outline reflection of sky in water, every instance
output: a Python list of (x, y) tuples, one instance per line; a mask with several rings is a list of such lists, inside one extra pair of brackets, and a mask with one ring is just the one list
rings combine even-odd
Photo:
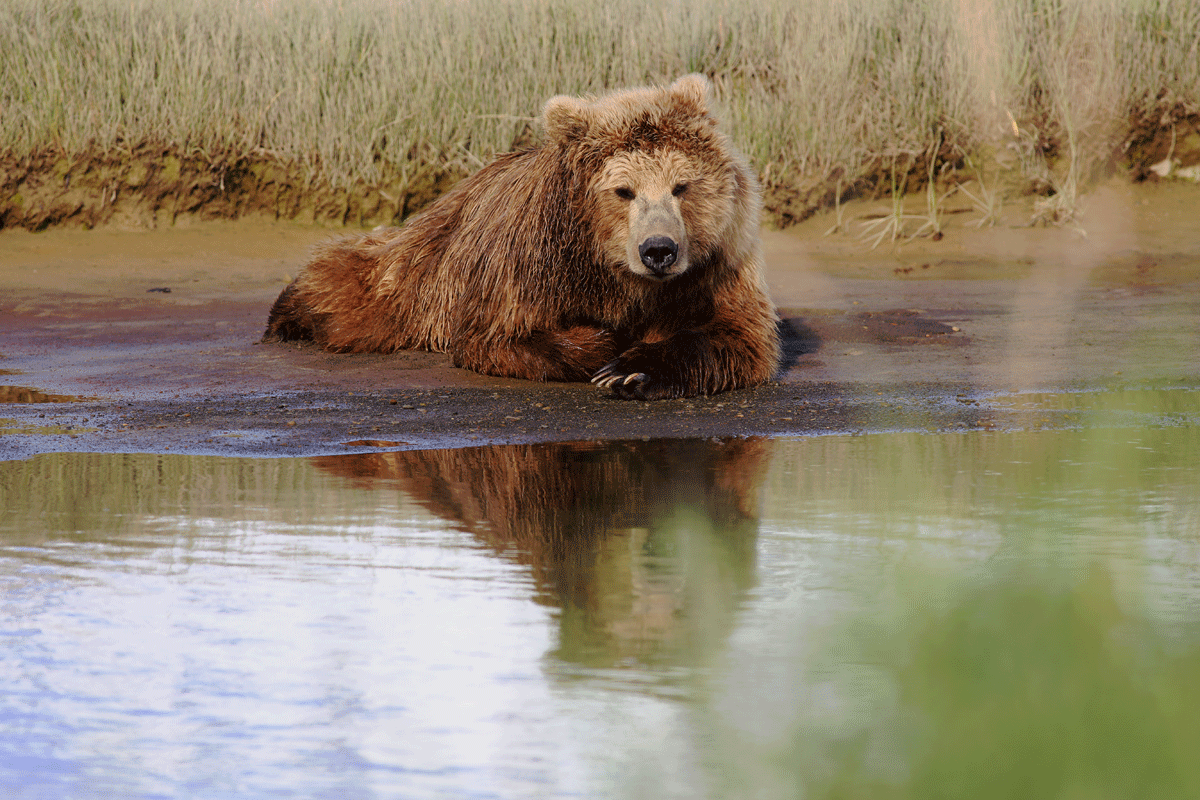
[(550, 645), (545, 609), (530, 603), (521, 570), (461, 542), (466, 536), (383, 515), (381, 519), (292, 532), (271, 524), (241, 525), (224, 521), (150, 518), (146, 529), (190, 532), (184, 554), (170, 546), (138, 556), (89, 547), (94, 565), (73, 564), (61, 576), (47, 576), (52, 568), (24, 569), (7, 593), (6, 616), (36, 627), (7, 652), (4, 684), (22, 712), (10, 711), (7, 748), (60, 758), (112, 790), (255, 794), (288, 787), (298, 771), (305, 786), (355, 797), (361, 784), (417, 788), (452, 772), (490, 777), (491, 765), (526, 762), (556, 749), (546, 724), (554, 717), (537, 659)]
[(115, 515), (102, 525), (120, 527), (120, 536), (100, 535), (104, 542), (74, 542), (71, 532), (32, 546), (8, 547), (3, 559), (5, 638), (0, 680), (6, 688), (0, 735), (0, 783), (38, 797), (61, 797), (98, 792), (110, 796), (262, 796), (291, 789), (304, 796), (432, 796), (453, 786), (496, 797), (541, 786), (556, 794), (583, 794), (605, 776), (610, 759), (592, 749), (597, 743), (627, 751), (641, 724), (661, 730), (678, 711), (652, 698), (634, 694), (613, 696), (582, 684), (557, 689), (546, 681), (545, 654), (553, 647), (552, 611), (533, 602), (528, 571), (435, 519), (390, 506), (387, 496), (361, 516), (311, 520), (305, 525), (152, 515)]
[[(795, 787), (776, 762), (801, 757), (781, 745), (802, 728), (816, 741), (835, 741), (898, 709), (901, 685), (861, 650), (918, 617), (954, 605), (958, 589), (1008, 566), (1056, 565), (1082, 579), (1102, 565), (1127, 613), (1148, 612), (1171, 637), (1189, 638), (1200, 622), (1196, 432), (1162, 427), (1086, 432), (899, 434), (760, 442), (535, 446), (287, 461), (141, 456), (57, 455), (0, 464), (0, 686), (0, 785), (29, 797), (116, 796), (262, 797), (277, 793), (345, 798), (387, 796), (706, 796), (730, 774), (753, 783), (760, 797), (789, 796)], [(868, 762), (894, 765), (896, 742), (880, 735)]]

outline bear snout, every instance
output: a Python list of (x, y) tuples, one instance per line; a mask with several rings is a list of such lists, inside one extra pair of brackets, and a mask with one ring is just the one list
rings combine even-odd
[(662, 276), (669, 267), (674, 264), (678, 256), (678, 244), (670, 238), (665, 236), (652, 236), (641, 243), (638, 249), (640, 260), (655, 276)]

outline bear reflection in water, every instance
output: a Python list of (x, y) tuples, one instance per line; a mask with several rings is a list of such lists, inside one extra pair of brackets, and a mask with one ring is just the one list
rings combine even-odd
[(751, 438), (725, 441), (701, 440), (542, 443), (447, 450), (393, 452), (317, 458), (318, 467), (365, 486), (395, 485), (434, 514), (473, 534), (498, 554), (531, 568), (538, 602), (561, 608), (558, 658), (599, 667), (627, 660), (685, 662), (700, 660), (730, 632), (737, 604), (753, 583), (761, 480), (768, 462), (769, 441)]

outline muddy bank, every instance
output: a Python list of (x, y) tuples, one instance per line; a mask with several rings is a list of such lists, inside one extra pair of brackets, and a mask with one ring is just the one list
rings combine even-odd
[[(251, 218), (294, 221), (317, 225), (370, 227), (398, 223), (448, 190), (468, 172), (464, 162), (414, 155), (405, 165), (378, 164), (379, 180), (333, 183), (317, 164), (284, 160), (266, 150), (210, 152), (146, 142), (122, 148), (71, 153), (51, 148), (20, 156), (12, 153), (0, 156), (0, 229), (17, 228), (36, 231), (59, 227), (156, 229), (186, 222)], [(934, 152), (909, 154), (900, 159), (879, 157), (854, 174), (768, 174), (763, 176), (766, 217), (775, 226), (788, 227), (842, 202), (889, 195), (894, 183), (912, 193), (921, 192), (930, 174), (939, 175), (938, 195), (980, 179), (961, 147), (945, 140)], [(1152, 119), (1133, 119), (1124, 145), (1107, 160), (1087, 167), (1089, 175), (1119, 175), (1131, 182), (1176, 178), (1193, 182), (1200, 180), (1200, 115), (1179, 112)], [(1016, 141), (987, 154), (975, 154), (974, 164), (984, 164), (990, 189), (1010, 199), (1053, 196), (1056, 190), (1052, 175), (1067, 170), (1060, 144), (1049, 140), (1038, 144), (1037, 160), (1045, 168), (1030, 173)], [(514, 146), (530, 143), (528, 131)]]
[[(880, 205), (861, 202), (844, 209), (848, 233), (825, 236), (834, 215), (822, 215), (785, 232), (765, 231), (770, 290), (785, 320), (786, 359), (776, 380), (758, 389), (697, 399), (648, 403), (621, 402), (588, 385), (531, 383), (487, 377), (453, 368), (444, 355), (345, 356), (293, 345), (259, 345), (268, 307), (327, 230), (288, 223), (216, 222), (155, 231), (77, 230), (0, 232), (0, 385), (0, 459), (51, 451), (174, 452), (269, 456), (563, 440), (811, 434), (909, 429), (932, 431), (1069, 425), (1091, 397), (1116, 397), (1148, 386), (1193, 389), (1200, 385), (1200, 235), (1196, 188), (1180, 184), (1130, 186), (1118, 180), (1085, 198), (1075, 228), (973, 227), (968, 214), (948, 214), (944, 238), (869, 249), (858, 232)], [(1085, 392), (1077, 404), (1038, 400), (1060, 391)]]
[(281, 160), (264, 151), (247, 154), (186, 151), (170, 146), (144, 144), (126, 151), (67, 153), (51, 149), (21, 157), (0, 157), (0, 229), (15, 228), (39, 231), (58, 226), (93, 228), (103, 226), (140, 229), (168, 227), (182, 222), (255, 218), (290, 220), (333, 226), (371, 226), (399, 222), (451, 188), (466, 172), (452, 164), (416, 167), (402, 176), (399, 170), (385, 170), (385, 177), (373, 185), (362, 181), (340, 186), (325, 178), (318, 166)]

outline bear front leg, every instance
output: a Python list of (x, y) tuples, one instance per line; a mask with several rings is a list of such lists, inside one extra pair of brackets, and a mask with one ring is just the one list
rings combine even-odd
[(518, 340), (477, 335), (456, 337), (447, 349), (455, 366), (490, 375), (540, 381), (585, 381), (604, 364), (614, 358), (621, 351), (621, 343), (613, 332), (599, 327), (582, 325), (560, 330), (536, 331)]

